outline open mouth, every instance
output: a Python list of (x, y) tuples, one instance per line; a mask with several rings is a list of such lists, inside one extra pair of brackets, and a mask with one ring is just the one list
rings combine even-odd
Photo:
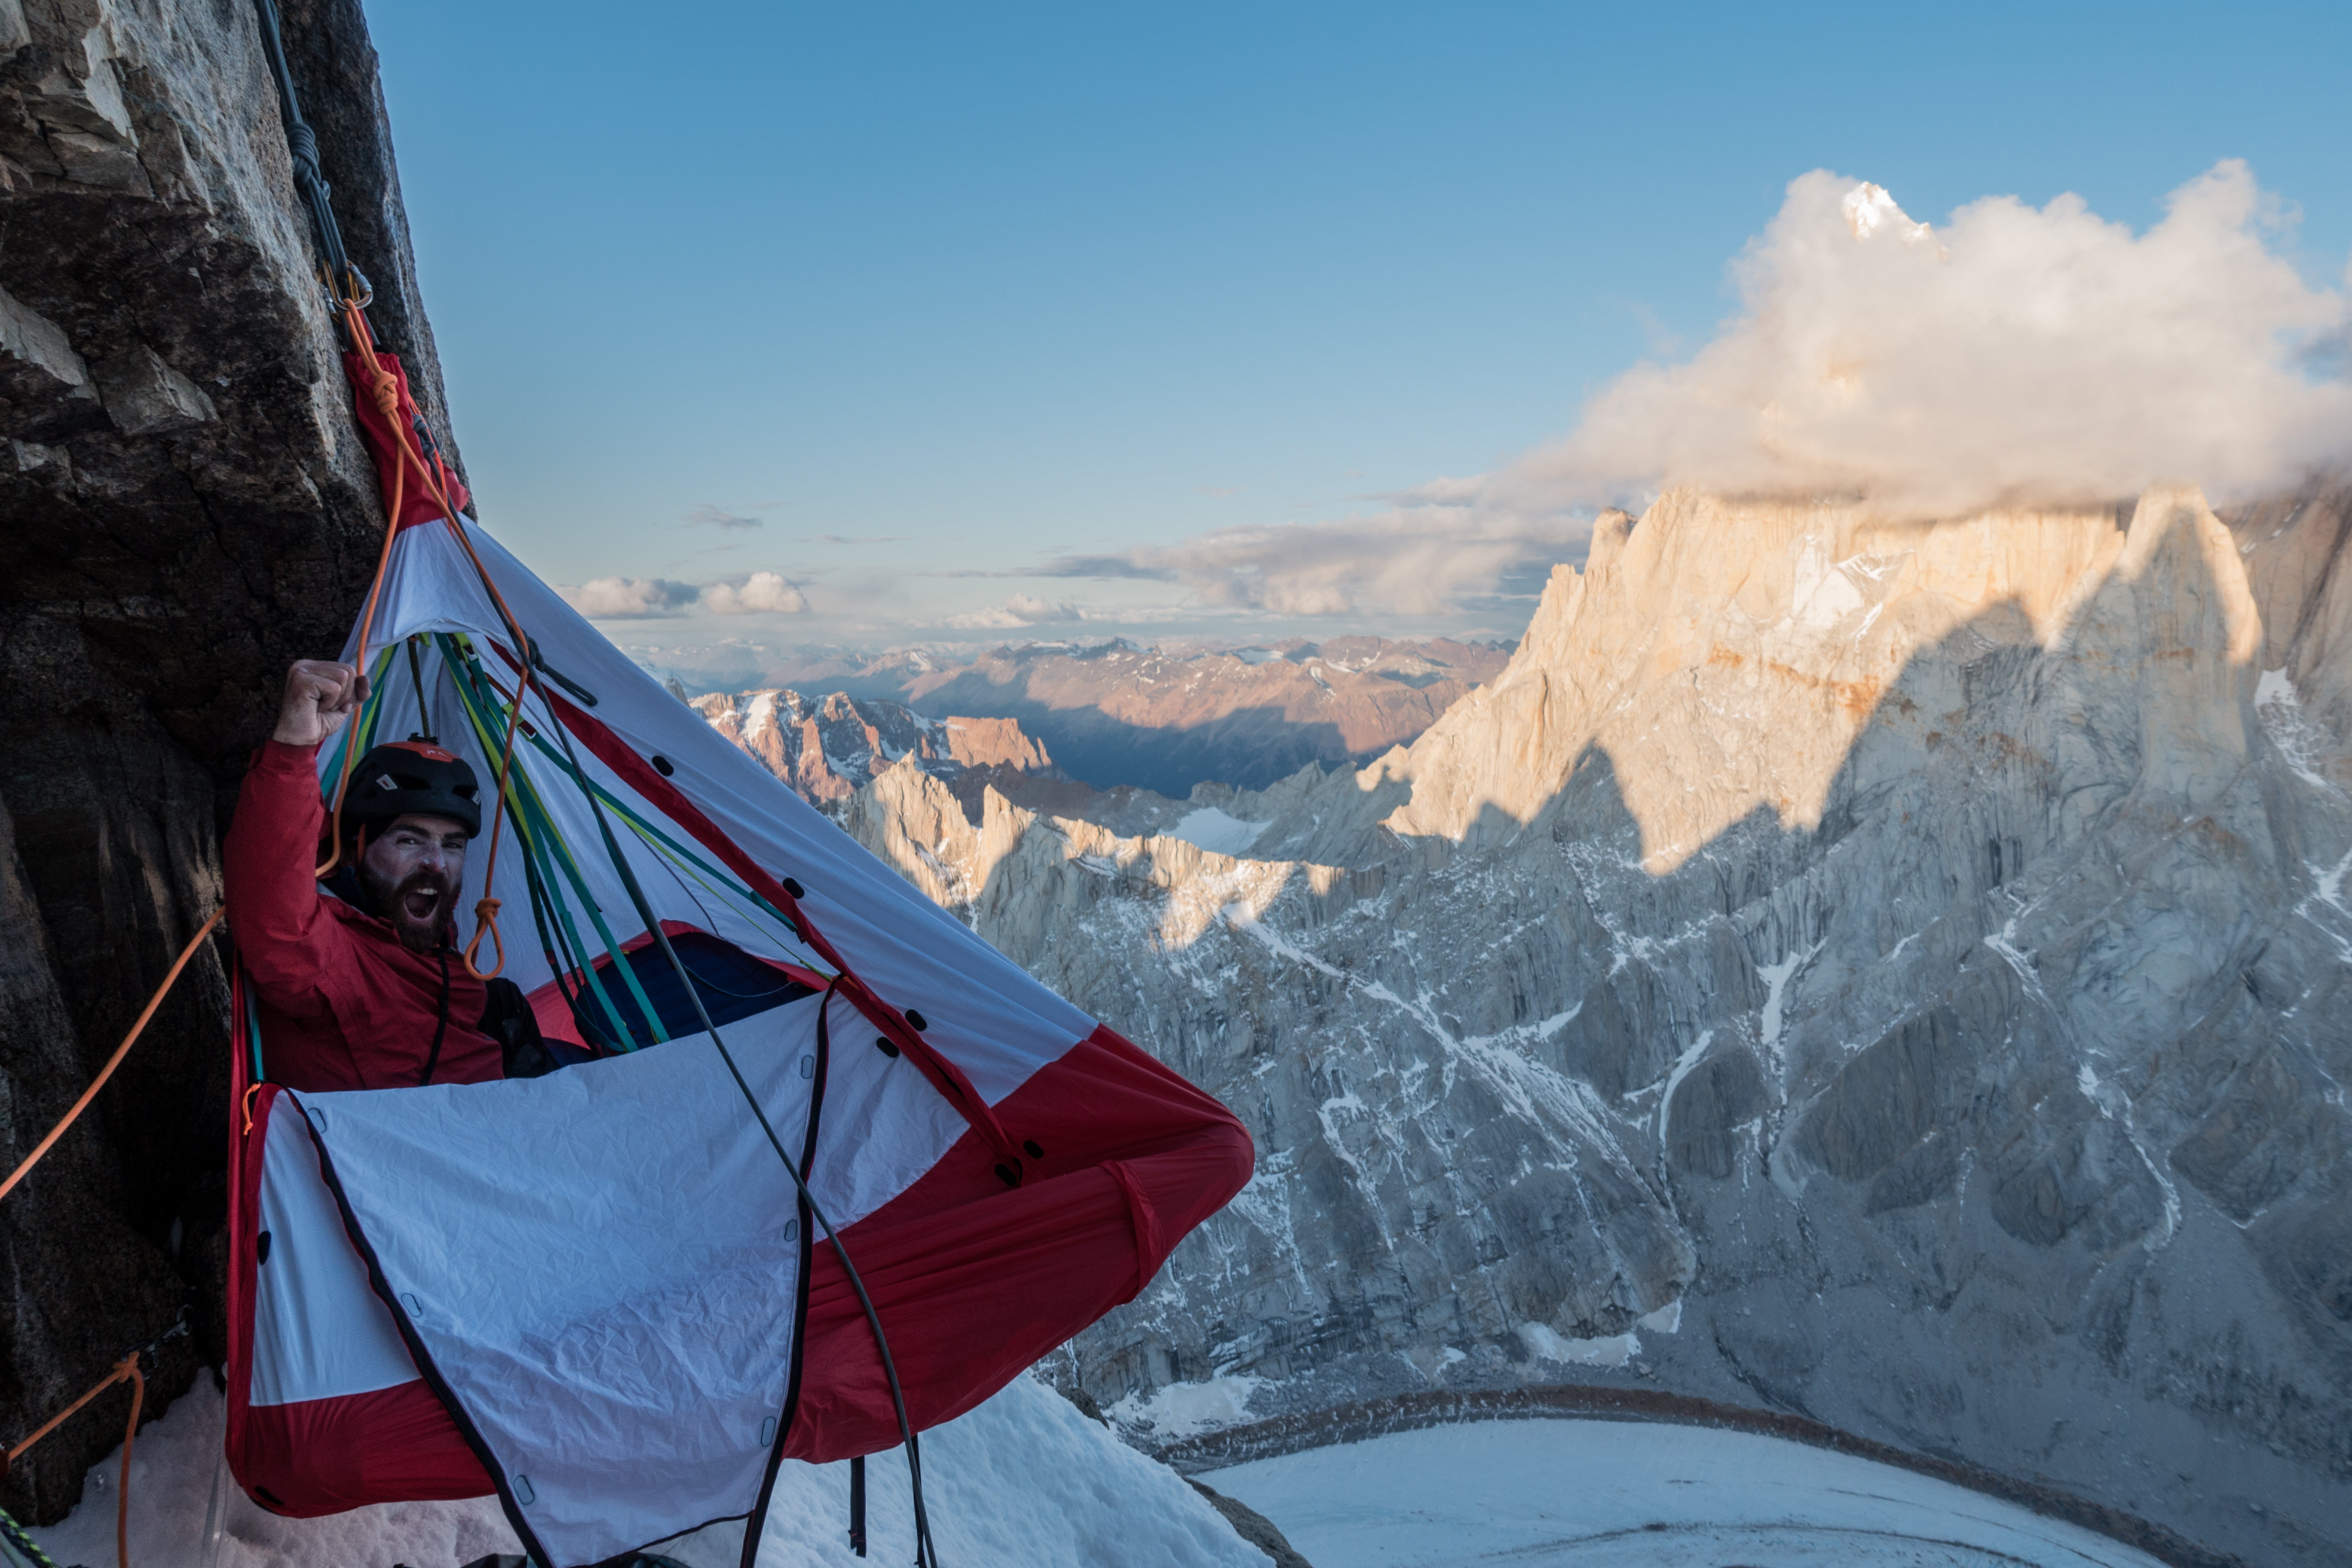
[(408, 891), (401, 900), (403, 911), (411, 921), (421, 923), (430, 921), (437, 910), (441, 897), (437, 889), (420, 889)]

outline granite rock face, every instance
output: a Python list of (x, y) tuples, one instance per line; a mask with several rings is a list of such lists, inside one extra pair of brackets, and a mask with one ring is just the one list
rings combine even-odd
[(1150, 1435), (1161, 1384), (1213, 1380), (1256, 1415), (1413, 1387), (1612, 1380), (1785, 1411), (2086, 1496), (2252, 1563), (2339, 1562), (2352, 1533), (2352, 490), (2325, 487), (2221, 519), (2192, 488), (2161, 487), (2122, 507), (1903, 524), (1851, 505), (1746, 502), (1669, 493), (1644, 518), (1604, 517), (1584, 570), (1559, 569), (1508, 668), (1371, 766), (1227, 795), (1223, 810), (1265, 825), (1244, 859), (990, 801), (977, 826), (913, 769), (890, 771), (848, 804), (846, 825), (1011, 955), (1226, 1100), (1259, 1140), (1258, 1175), (1137, 1300), (1075, 1342), (1057, 1370)]
[[(383, 526), (373, 473), (359, 441), (254, 14), (248, 0), (0, 0), (0, 1136), (12, 1166), (94, 1076), (182, 945), (218, 902), (217, 831), (247, 755), (265, 732), (287, 662), (338, 648), (372, 567)], [(198, 1332), (168, 1348), (150, 1414), (220, 1350), (226, 985), (216, 953), (195, 961), (114, 1084), (0, 1213), (0, 1432), (26, 1433), (192, 1303)], [(353, 258), (374, 279), (378, 336), (404, 358), (426, 416), (446, 436), (437, 363), (418, 302), (375, 67), (357, 0), (290, 0), (285, 38)], [(12, 1511), (47, 1521), (75, 1500), (86, 1468), (121, 1439), (122, 1395), (108, 1395), (45, 1442), (0, 1489)]]

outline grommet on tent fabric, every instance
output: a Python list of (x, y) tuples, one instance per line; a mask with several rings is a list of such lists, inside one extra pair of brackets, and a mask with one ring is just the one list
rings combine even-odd
[(1018, 1186), (1019, 1178), (1011, 1164), (1000, 1163), (994, 1167), (995, 1173), (1003, 1184), (1009, 1187)]
[(1024, 1141), (1023, 1146), (1024, 1150), (1031, 1159), (1044, 1159), (1044, 1151), (1039, 1143), (1034, 1140)]
[(928, 1029), (928, 1021), (921, 1013), (913, 1009), (907, 1009), (904, 1016), (910, 1026), (919, 1032)]
[(900, 1057), (900, 1049), (886, 1037), (877, 1037), (875, 1043), (877, 1048), (887, 1057), (894, 1058)]
[(791, 897), (797, 900), (806, 897), (805, 888), (794, 879), (787, 877), (782, 879), (781, 886)]
[(656, 773), (666, 778), (675, 776), (676, 768), (666, 756), (656, 754), (651, 756), (650, 761)]

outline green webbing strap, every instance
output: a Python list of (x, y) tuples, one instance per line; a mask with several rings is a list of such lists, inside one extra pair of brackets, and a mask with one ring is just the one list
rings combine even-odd
[(720, 881), (736, 901), (748, 905), (753, 913), (768, 917), (794, 937), (793, 949), (800, 950), (797, 935), (784, 913), (740, 880), (710, 863), (651, 822), (605, 787), (582, 776), (540, 736), (530, 736), (530, 743), (624, 820), (653, 848), (673, 861), (690, 866)]
[[(551, 862), (572, 886), (637, 1008), (654, 1041), (669, 1038), (635, 973), (625, 957), (565, 841), (554, 827), (522, 762), (519, 747), (508, 780), (509, 819), (527, 858)], [(451, 672), (469, 723), (487, 756), (496, 756), (501, 748), (495, 724), (499, 709), (464, 637), (436, 634), (436, 640)], [(634, 1049), (633, 1041), (595, 964), (583, 962), (578, 964), (611, 1025), (616, 1047)], [(569, 910), (551, 877), (546, 889), (557, 911), (559, 923), (570, 934), (577, 951), (563, 956), (584, 959), (585, 944), (581, 942)]]
[(53, 1561), (24, 1528), (4, 1510), (0, 1510), (0, 1568), (58, 1568)]
[[(725, 896), (746, 907), (754, 917), (764, 917), (795, 938), (790, 948), (806, 966), (821, 970), (823, 966), (802, 950), (789, 918), (767, 900), (664, 830), (612, 791), (584, 776), (541, 734), (532, 733), (523, 737), (529, 744), (583, 789), (623, 818), (656, 853), (681, 866), (691, 867), (718, 882), (718, 888), (699, 875), (695, 879), (716, 896)], [(497, 693), (494, 687), (479, 700), (486, 702)], [(477, 679), (488, 679), (478, 668), (474, 672)]]
[[(375, 668), (369, 673), (370, 693), (352, 722), (359, 727), (355, 737), (348, 743), (348, 754), (355, 763), (373, 748), (382, 711), (386, 676), (392, 663), (392, 648), (388, 646), (378, 658)], [(332, 755), (330, 769), (321, 780), (322, 800), (332, 802), (347, 752), (347, 747), (331, 743)]]

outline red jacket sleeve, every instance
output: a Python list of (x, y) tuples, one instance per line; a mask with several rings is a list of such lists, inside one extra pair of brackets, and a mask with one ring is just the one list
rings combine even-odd
[(314, 869), (325, 816), (314, 763), (316, 746), (296, 747), (272, 740), (264, 742), (242, 784), (235, 817), (224, 842), (224, 879), (230, 925), (241, 959), (258, 989), (273, 1006), (295, 1017), (315, 1017), (329, 1007), (321, 983), (342, 969), (341, 922), (323, 908)]

